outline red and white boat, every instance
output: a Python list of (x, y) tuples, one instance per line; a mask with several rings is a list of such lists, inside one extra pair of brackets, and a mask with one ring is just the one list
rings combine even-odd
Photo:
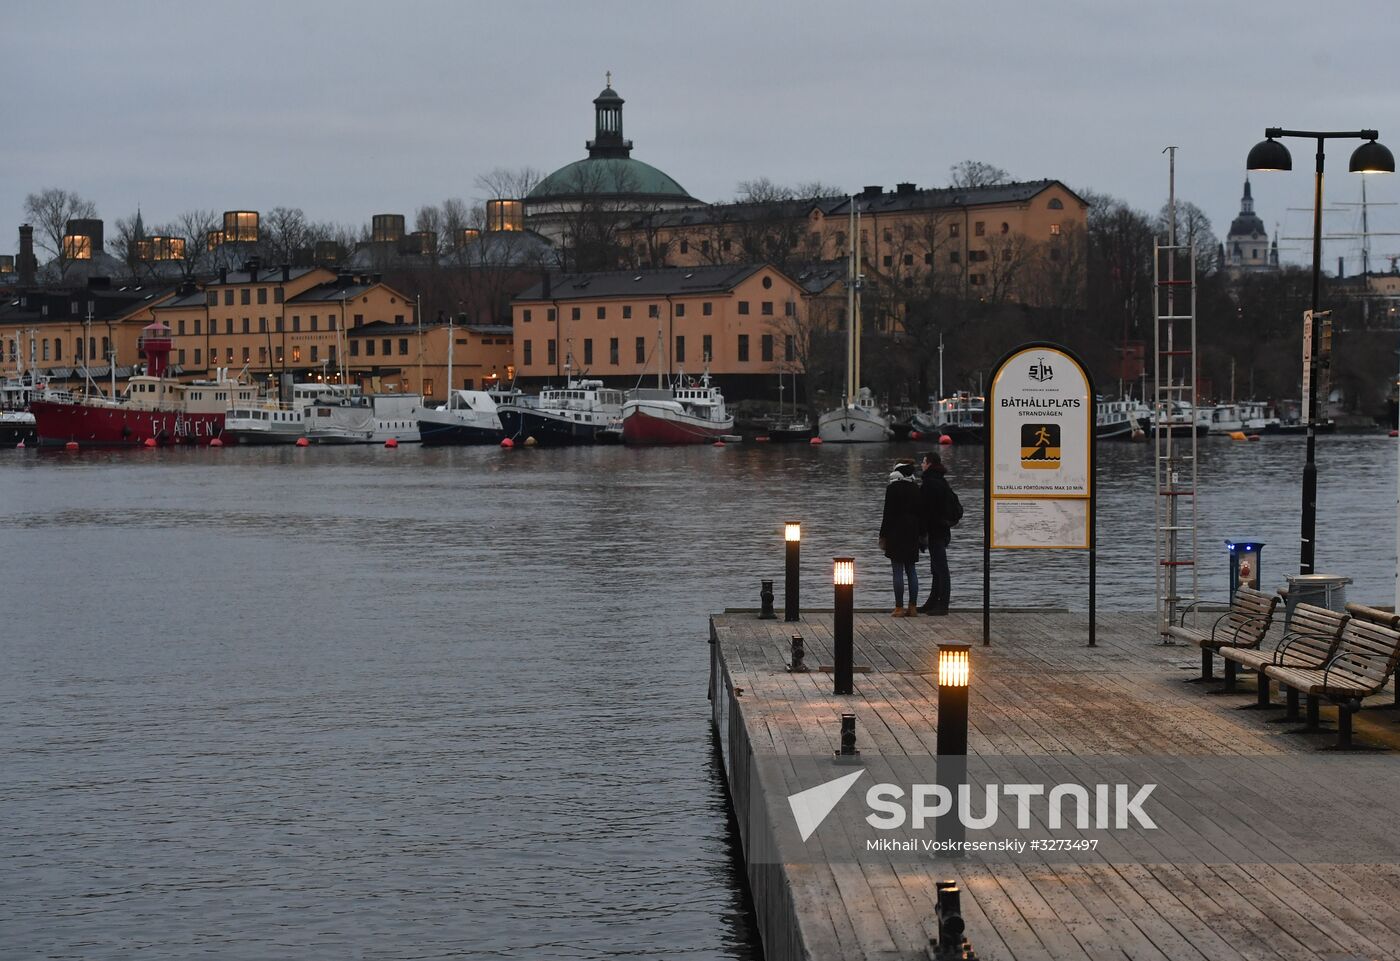
[(154, 445), (207, 445), (217, 437), (221, 443), (232, 441), (224, 436), (225, 414), (231, 405), (250, 405), (256, 397), (255, 387), (221, 375), (215, 380), (184, 384), (166, 375), (171, 348), (170, 327), (157, 321), (143, 329), (139, 349), (147, 360), (147, 374), (130, 377), (121, 396), (75, 396), (68, 392), (48, 391), (30, 401), (40, 446), (63, 446), (75, 442), (81, 446), (120, 447)]
[(723, 396), (717, 387), (711, 386), (708, 371), (696, 385), (650, 390), (636, 390), (622, 406), (622, 434), (624, 444), (642, 446), (710, 443), (733, 433), (734, 417), (727, 412)]

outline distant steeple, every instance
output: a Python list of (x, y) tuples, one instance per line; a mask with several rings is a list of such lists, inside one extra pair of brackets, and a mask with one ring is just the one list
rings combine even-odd
[(144, 226), (140, 210), (139, 203), (133, 227), (133, 240), (143, 240), (146, 236), (144, 230)]
[(607, 72), (607, 87), (594, 99), (595, 111), (595, 138), (586, 143), (590, 158), (628, 158), (633, 144), (623, 138), (622, 108), (625, 101), (611, 88), (611, 73)]
[(1253, 204), (1250, 180), (1246, 177), (1242, 199), (1241, 208), (1241, 214), (1253, 214)]

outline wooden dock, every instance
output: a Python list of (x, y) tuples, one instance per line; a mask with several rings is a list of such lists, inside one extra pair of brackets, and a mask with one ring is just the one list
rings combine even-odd
[[(766, 758), (831, 756), (838, 747), (840, 714), (857, 714), (861, 762), (934, 754), (937, 713), (936, 646), (941, 640), (972, 643), (970, 757), (1126, 757), (1253, 758), (1294, 755), (1304, 765), (1330, 737), (1295, 735), (1267, 721), (1268, 712), (1235, 710), (1252, 699), (1252, 679), (1237, 698), (1209, 696), (1207, 686), (1182, 683), (1200, 670), (1198, 649), (1159, 645), (1151, 614), (1102, 614), (1098, 622), (1098, 648), (1088, 649), (1085, 616), (1059, 612), (995, 614), (991, 647), (980, 646), (981, 612), (903, 619), (867, 610), (855, 614), (855, 662), (870, 669), (856, 674), (853, 696), (833, 696), (830, 675), (816, 668), (833, 663), (831, 611), (805, 611), (802, 621), (759, 620), (753, 611), (732, 610), (711, 618), (711, 700), (731, 801), (744, 847), (748, 879), (767, 961), (852, 961), (926, 958), (934, 924), (935, 882), (948, 877), (960, 883), (967, 934), (978, 958), (1029, 961), (1112, 958), (1151, 961), (1254, 961), (1258, 959), (1400, 959), (1400, 866), (1394, 863), (1115, 863), (1103, 857), (1049, 864), (918, 863), (907, 860), (818, 863), (807, 855), (789, 858), (772, 821), (790, 793), (813, 785), (785, 783)], [(1366, 710), (1357, 715), (1357, 739), (1400, 747), (1400, 721), (1394, 713)], [(789, 637), (803, 636), (810, 673), (788, 673)]]

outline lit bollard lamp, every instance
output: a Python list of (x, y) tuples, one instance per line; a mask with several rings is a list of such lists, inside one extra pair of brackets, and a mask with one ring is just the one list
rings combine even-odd
[[(959, 791), (967, 782), (968, 708), (970, 676), (970, 647), (966, 644), (939, 644), (938, 649), (938, 713), (936, 743), (938, 784), (947, 789), (954, 801), (953, 810), (937, 819), (937, 841), (960, 845), (964, 838), (963, 826), (957, 815)], [(943, 856), (954, 858), (962, 857), (962, 851), (948, 848)]]
[(801, 532), (800, 522), (786, 522), (784, 530), (785, 550), (785, 622), (794, 622), (799, 620), (799, 567)]
[(834, 685), (833, 692), (837, 695), (850, 695), (853, 691), (853, 610), (854, 560), (851, 556), (834, 558), (833, 582), (834, 586)]

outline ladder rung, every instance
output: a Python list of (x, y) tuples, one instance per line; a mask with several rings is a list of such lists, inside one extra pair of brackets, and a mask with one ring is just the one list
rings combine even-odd
[(1190, 320), (1194, 319), (1193, 315), (1160, 315), (1157, 319), (1160, 321), (1165, 321), (1169, 322)]
[(1181, 350), (1159, 351), (1159, 356), (1167, 357), (1180, 356), (1190, 356), (1194, 351), (1187, 349), (1185, 350)]
[(1190, 497), (1195, 497), (1195, 492), (1190, 490), (1184, 490), (1180, 491), (1162, 491), (1158, 493), (1162, 496), (1172, 497), (1174, 496), (1179, 497), (1183, 496)]
[(1188, 526), (1165, 526), (1157, 528), (1159, 531), (1166, 532), (1183, 531), (1193, 529)]
[(1163, 566), (1169, 567), (1194, 566), (1194, 560), (1165, 561), (1158, 562)]
[(1189, 279), (1163, 280), (1159, 280), (1157, 284), (1164, 286), (1177, 286), (1190, 285), (1193, 281)]

